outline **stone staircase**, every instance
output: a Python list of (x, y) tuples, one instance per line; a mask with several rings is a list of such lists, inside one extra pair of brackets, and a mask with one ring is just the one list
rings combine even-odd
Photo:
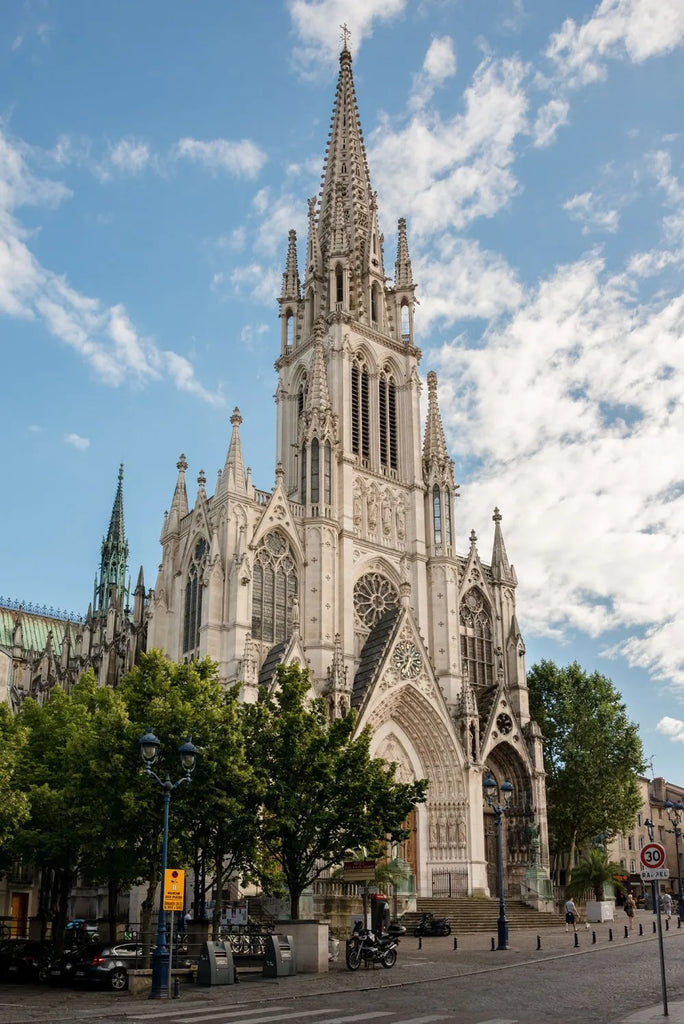
[[(417, 911), (404, 914), (400, 923), (405, 926), (409, 935), (413, 934), (413, 930), (423, 913), (431, 912), (437, 918), (448, 918), (452, 927), (452, 934), (479, 932), (489, 932), (496, 934), (499, 911), (499, 898), (479, 898), (473, 897), (451, 898), (440, 898), (418, 897), (417, 902)], [(549, 914), (536, 911), (519, 900), (506, 899), (505, 908), (509, 929), (540, 929), (558, 926), (563, 923), (563, 917), (554, 913)]]

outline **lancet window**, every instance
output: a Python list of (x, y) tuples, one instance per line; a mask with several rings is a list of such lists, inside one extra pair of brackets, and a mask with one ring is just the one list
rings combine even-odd
[(266, 536), (255, 554), (252, 593), (252, 635), (255, 640), (272, 643), (288, 639), (292, 631), (292, 606), (298, 592), (298, 584), (294, 554), (285, 537), (278, 531), (273, 531)]
[(442, 519), (441, 496), (439, 485), (435, 484), (433, 488), (433, 520), (434, 542), (435, 546), (441, 546), (442, 542)]
[(388, 370), (384, 370), (380, 376), (378, 390), (380, 437), (380, 465), (397, 470), (397, 418), (396, 395), (396, 384), (393, 376)]
[(187, 660), (197, 656), (199, 652), (203, 589), (202, 578), (206, 564), (207, 544), (206, 539), (200, 539), (195, 546), (189, 568), (185, 591), (185, 600), (183, 626), (183, 654)]
[(361, 360), (357, 360), (351, 367), (351, 385), (352, 449), (354, 453), (365, 459), (369, 459), (370, 449), (370, 438), (369, 433), (370, 427), (369, 404), (369, 374), (366, 365)]
[(494, 680), (494, 669), (492, 623), (487, 602), (479, 589), (473, 588), (467, 592), (461, 604), (460, 613), (461, 652), (462, 668), (466, 670), (469, 682), (474, 685), (487, 686), (492, 685)]

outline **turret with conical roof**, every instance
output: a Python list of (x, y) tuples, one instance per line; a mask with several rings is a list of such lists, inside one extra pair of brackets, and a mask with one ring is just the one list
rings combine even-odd
[(453, 525), (453, 500), (456, 495), (457, 486), (454, 482), (454, 465), (448, 454), (438, 402), (437, 391), (437, 374), (431, 370), (427, 375), (428, 391), (428, 408), (423, 448), (423, 472), (426, 489), (426, 521), (432, 524), (432, 551), (434, 555), (455, 556), (455, 539)]
[(111, 603), (115, 599), (121, 609), (128, 607), (128, 590), (126, 578), (128, 573), (128, 560), (129, 550), (125, 535), (123, 499), (123, 463), (119, 467), (118, 482), (107, 535), (102, 542), (99, 575), (96, 579), (93, 606), (95, 617), (104, 617)]

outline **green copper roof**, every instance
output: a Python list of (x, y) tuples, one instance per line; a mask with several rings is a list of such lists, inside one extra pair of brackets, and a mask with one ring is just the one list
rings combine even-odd
[[(53, 643), (53, 651), (56, 657), (60, 656), (67, 625), (71, 628), (72, 639), (74, 638), (79, 627), (77, 623), (44, 615), (22, 611), (22, 648), (42, 653), (46, 648), (48, 632), (52, 631)], [(0, 607), (0, 647), (13, 647), (15, 624), (19, 612), (2, 607)]]

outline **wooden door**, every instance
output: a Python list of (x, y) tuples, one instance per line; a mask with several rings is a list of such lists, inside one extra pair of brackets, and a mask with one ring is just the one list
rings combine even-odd
[(14, 937), (24, 937), (28, 936), (28, 893), (12, 893), (11, 898), (11, 935)]

